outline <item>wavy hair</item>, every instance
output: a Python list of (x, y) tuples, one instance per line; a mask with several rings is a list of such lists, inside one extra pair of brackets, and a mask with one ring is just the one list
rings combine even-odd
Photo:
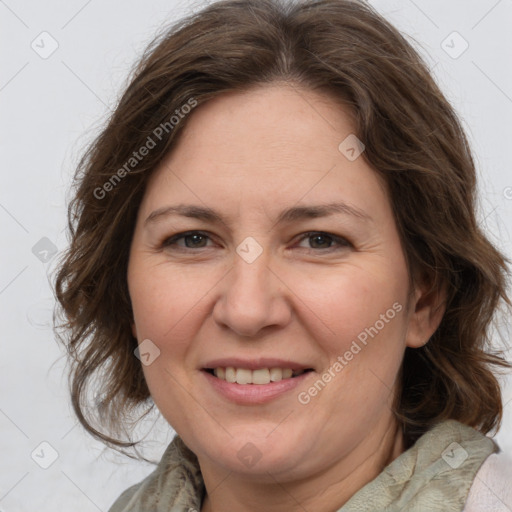
[[(429, 275), (432, 291), (446, 289), (446, 310), (439, 327), (424, 347), (406, 350), (401, 368), (394, 409), (408, 446), (437, 422), (451, 417), (486, 433), (499, 427), (502, 416), (502, 398), (496, 370), (512, 366), (491, 345), (493, 319), (502, 304), (509, 314), (511, 303), (506, 291), (509, 260), (491, 243), (476, 221), (477, 192), (475, 167), (469, 144), (456, 114), (432, 78), (427, 66), (409, 42), (366, 2), (357, 0), (313, 0), (297, 2), (270, 0), (222, 0), (211, 5), (177, 23), (153, 40), (132, 72), (127, 86), (107, 123), (82, 156), (74, 177), (73, 196), (68, 208), (69, 247), (60, 259), (55, 280), (57, 303), (54, 320), (55, 332), (69, 353), (69, 382), (74, 412), (87, 431), (113, 448), (136, 446), (126, 427), (136, 411), (154, 408), (139, 360), (133, 355), (138, 343), (130, 331), (133, 316), (127, 284), (127, 265), (136, 216), (150, 174), (175, 145), (193, 112), (184, 105), (201, 104), (227, 91), (243, 91), (259, 85), (280, 82), (323, 93), (346, 104), (354, 113), (356, 134), (366, 144), (363, 156), (386, 181), (412, 283), (420, 273)], [(150, 141), (154, 144), (143, 158), (137, 151)], [(94, 405), (89, 391), (96, 388), (102, 399)]]

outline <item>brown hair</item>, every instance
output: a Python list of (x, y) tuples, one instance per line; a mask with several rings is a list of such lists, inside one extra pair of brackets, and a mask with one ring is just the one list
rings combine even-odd
[[(366, 146), (363, 156), (386, 181), (412, 282), (420, 271), (430, 277), (433, 291), (447, 288), (446, 311), (438, 329), (424, 347), (405, 350), (394, 413), (404, 430), (408, 446), (439, 420), (453, 418), (486, 433), (499, 426), (502, 414), (501, 391), (490, 365), (510, 367), (504, 358), (490, 350), (492, 320), (500, 304), (512, 306), (506, 292), (507, 260), (488, 240), (476, 223), (476, 173), (468, 142), (456, 115), (430, 75), (427, 67), (405, 38), (365, 2), (354, 0), (318, 0), (290, 3), (267, 0), (226, 0), (217, 2), (179, 22), (149, 45), (106, 127), (84, 154), (76, 170), (74, 196), (69, 206), (70, 247), (61, 260), (55, 284), (60, 309), (56, 312), (56, 332), (69, 351), (72, 405), (80, 421), (89, 432), (114, 448), (137, 445), (118, 438), (139, 406), (150, 411), (153, 405), (140, 363), (133, 353), (138, 344), (131, 331), (132, 311), (127, 285), (127, 262), (137, 213), (150, 173), (175, 145), (188, 120), (186, 105), (201, 104), (225, 91), (241, 90), (278, 81), (324, 93), (340, 100), (355, 113), (356, 133)], [(97, 419), (88, 391), (98, 383), (103, 414)], [(134, 151), (151, 143), (155, 143), (143, 158), (134, 160)], [(65, 319), (57, 326), (57, 316)]]

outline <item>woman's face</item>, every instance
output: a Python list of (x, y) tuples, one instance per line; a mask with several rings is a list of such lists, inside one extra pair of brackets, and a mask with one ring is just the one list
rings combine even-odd
[[(421, 292), (413, 291), (408, 311), (408, 271), (386, 190), (379, 177), (358, 153), (353, 137), (354, 129), (347, 111), (328, 96), (276, 83), (242, 93), (227, 93), (196, 108), (177, 146), (152, 175), (140, 207), (130, 255), (128, 281), (134, 314), (133, 332), (141, 346), (143, 369), (152, 397), (165, 418), (199, 458), (200, 463), (264, 479), (270, 473), (283, 481), (321, 471), (354, 453), (375, 448), (393, 421), (391, 411), (396, 379), (405, 347), (422, 345), (435, 330), (420, 319), (428, 316), (416, 302)], [(290, 378), (290, 370), (310, 370)]]

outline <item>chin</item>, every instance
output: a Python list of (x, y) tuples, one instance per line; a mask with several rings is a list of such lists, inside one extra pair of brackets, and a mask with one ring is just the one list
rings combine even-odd
[(305, 469), (300, 460), (307, 460), (307, 454), (309, 450), (305, 450), (304, 436), (295, 437), (283, 431), (280, 436), (273, 438), (274, 434), (266, 434), (273, 429), (265, 429), (265, 435), (251, 435), (247, 433), (233, 436), (227, 445), (224, 438), (217, 443), (211, 442), (206, 446), (201, 446), (201, 451), (211, 461), (221, 466), (224, 470), (241, 475), (246, 475), (261, 482), (275, 482), (276, 478), (282, 481), (297, 478)]

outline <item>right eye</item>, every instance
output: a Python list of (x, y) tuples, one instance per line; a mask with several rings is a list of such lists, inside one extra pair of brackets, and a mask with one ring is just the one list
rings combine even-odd
[[(162, 247), (166, 248), (173, 247), (178, 247), (178, 250), (183, 250), (185, 251), (204, 248), (208, 247), (204, 244), (207, 240), (211, 240), (209, 236), (205, 232), (199, 231), (186, 231), (188, 232), (179, 233), (170, 237), (165, 239), (162, 243)], [(185, 244), (184, 246), (177, 242), (183, 240), (184, 240)]]

